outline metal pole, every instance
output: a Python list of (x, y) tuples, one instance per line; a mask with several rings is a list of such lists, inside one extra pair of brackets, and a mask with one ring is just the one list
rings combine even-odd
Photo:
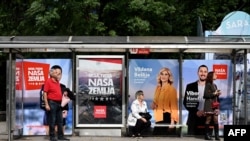
[(7, 102), (8, 106), (7, 117), (9, 117), (5, 120), (7, 120), (8, 130), (8, 141), (12, 141), (13, 140), (13, 136), (12, 123), (13, 122), (12, 119), (12, 102), (13, 100), (12, 95), (12, 91), (13, 87), (12, 84), (13, 80), (12, 82), (13, 77), (12, 79), (13, 74), (11, 73), (13, 73), (13, 69), (12, 66), (13, 68), (12, 62), (13, 64), (12, 53), (12, 49), (10, 49), (9, 52), (9, 57), (8, 70), (7, 74), (8, 72), (8, 88), (7, 86), (8, 90), (7, 88), (8, 92), (8, 98)]
[[(74, 94), (75, 94), (76, 90), (76, 74), (75, 76), (76, 72), (76, 54), (74, 50), (73, 49), (71, 53), (72, 57), (71, 55), (72, 59), (72, 92), (74, 92)], [(72, 134), (74, 135), (76, 134), (75, 127), (76, 124), (75, 123), (76, 120), (75, 119), (76, 103), (75, 101), (72, 101), (72, 106), (73, 104), (72, 111), (73, 109), (72, 114), (73, 112), (72, 117), (72, 122), (73, 120), (72, 125), (73, 129), (72, 130)], [(76, 96), (76, 95), (73, 95), (75, 96)]]
[(233, 96), (232, 100), (233, 110), (232, 108), (233, 112), (233, 123), (234, 125), (238, 123), (236, 120), (237, 116), (235, 115), (237, 115), (239, 111), (236, 109), (238, 109), (238, 105), (236, 105), (236, 94), (237, 96), (238, 92), (236, 92), (236, 80), (235, 82), (236, 76), (236, 53), (234, 50), (232, 54), (233, 56), (232, 60), (233, 68), (233, 83), (232, 81), (233, 85), (233, 92), (232, 90)]
[(248, 121), (247, 108), (247, 49), (244, 49), (244, 117), (245, 121), (244, 119), (244, 123), (246, 126)]
[[(179, 124), (183, 125), (182, 124), (182, 89), (183, 83), (182, 79), (183, 75), (182, 77), (183, 72), (182, 69), (183, 71), (183, 54), (184, 53), (180, 52), (179, 65)], [(180, 132), (179, 136), (181, 137), (183, 136), (182, 133), (182, 127), (180, 127)]]
[(128, 114), (129, 114), (127, 109), (129, 108), (129, 102), (130, 94), (128, 90), (129, 89), (129, 85), (128, 81), (129, 82), (128, 78), (129, 74), (128, 75), (129, 71), (128, 72), (129, 68), (128, 70), (129, 66), (129, 58), (130, 60), (129, 53), (130, 55), (129, 50), (130, 49), (126, 49), (125, 63), (125, 67), (124, 70), (126, 70), (125, 74), (126, 76), (122, 78), (125, 78), (125, 89), (124, 87), (125, 93), (124, 92), (125, 96), (124, 98), (125, 100), (125, 115), (124, 120), (125, 118), (125, 123), (126, 135), (129, 135), (129, 127), (127, 127), (127, 121), (126, 119), (128, 118)]

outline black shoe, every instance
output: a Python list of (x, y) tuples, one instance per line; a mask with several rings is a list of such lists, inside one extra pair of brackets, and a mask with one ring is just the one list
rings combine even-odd
[(215, 135), (215, 140), (220, 141), (220, 139), (218, 135)]
[(71, 140), (63, 137), (62, 138), (58, 138), (58, 141), (69, 141)]
[(206, 134), (205, 136), (205, 140), (213, 140), (210, 135)]

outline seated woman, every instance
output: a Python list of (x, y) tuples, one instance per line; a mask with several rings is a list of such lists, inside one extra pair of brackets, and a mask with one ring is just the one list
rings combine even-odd
[(135, 97), (136, 99), (132, 102), (131, 107), (131, 112), (128, 117), (128, 125), (133, 127), (132, 130), (132, 137), (141, 137), (143, 129), (147, 129), (151, 124), (150, 120), (151, 116), (150, 114), (147, 114), (147, 116), (144, 116), (145, 113), (148, 113), (148, 110), (146, 101), (144, 101), (144, 95), (142, 90), (140, 90), (136, 92)]

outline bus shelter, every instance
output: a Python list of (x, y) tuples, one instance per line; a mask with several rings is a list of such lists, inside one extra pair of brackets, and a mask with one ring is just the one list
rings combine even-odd
[[(183, 61), (185, 61), (185, 54), (197, 54), (200, 56), (199, 60), (230, 60), (228, 64), (233, 66), (228, 68), (231, 72), (228, 76), (232, 83), (231, 91), (226, 91), (231, 93), (232, 97), (231, 104), (231, 108), (232, 122), (228, 124), (248, 124), (250, 120), (248, 119), (249, 113), (247, 109), (249, 109), (248, 101), (250, 100), (248, 92), (248, 67), (249, 61), (247, 55), (250, 48), (250, 38), (241, 36), (219, 36), (199, 37), (177, 36), (125, 36), (117, 37), (95, 36), (2, 36), (0, 39), (0, 49), (2, 53), (8, 54), (8, 63), (6, 72), (7, 78), (7, 106), (7, 125), (8, 139), (12, 140), (15, 135), (23, 135), (24, 125), (24, 117), (25, 113), (24, 102), (25, 94), (24, 90), (27, 85), (25, 82), (25, 76), (17, 74), (22, 73), (24, 66), (18, 66), (17, 63), (27, 59), (22, 56), (27, 53), (70, 53), (72, 82), (72, 91), (76, 93), (76, 101), (73, 107), (74, 110), (72, 115), (73, 121), (73, 132), (79, 131), (81, 135), (113, 135), (120, 136), (123, 131), (127, 128), (126, 121), (128, 113), (129, 102), (133, 94), (130, 87), (131, 72), (129, 68), (133, 63), (132, 59), (143, 59), (142, 55), (148, 55), (150, 60), (152, 54), (178, 54), (172, 64), (178, 63), (176, 73), (178, 85), (179, 111), (179, 121), (178, 125), (185, 125), (182, 101), (183, 93), (185, 89), (183, 75)], [(105, 73), (105, 76), (109, 78), (110, 86), (104, 91), (101, 86), (99, 87), (99, 92), (101, 92), (106, 96), (98, 97), (94, 91), (94, 87), (102, 84), (97, 84), (94, 80), (99, 81), (95, 78), (90, 82), (93, 86), (89, 86), (85, 87), (79, 78), (84, 70), (90, 68), (83, 64), (91, 60), (99, 61), (104, 59), (104, 61), (113, 62), (115, 61), (116, 65), (111, 67), (111, 70), (99, 70), (98, 67), (95, 71), (103, 71), (110, 72), (109, 74)], [(108, 113), (97, 114), (90, 118), (98, 119), (93, 122), (89, 122), (81, 118), (85, 116), (83, 112), (78, 112), (94, 103), (80, 104), (85, 102), (86, 92), (93, 91), (91, 96), (87, 95), (89, 100), (96, 101), (97, 98), (100, 101), (105, 99), (119, 99), (119, 104), (118, 102), (110, 107), (100, 105), (91, 107), (98, 111), (113, 109), (112, 115), (116, 119), (104, 120)], [(84, 75), (83, 79), (91, 79), (86, 77), (96, 77), (95, 74)], [(240, 83), (238, 84), (235, 78), (240, 76)], [(151, 68), (146, 68), (145, 72), (152, 72)], [(149, 73), (142, 73), (142, 75), (149, 76)], [(154, 57), (154, 61), (161, 58)], [(237, 70), (237, 66), (240, 66), (241, 70)], [(100, 62), (94, 62), (96, 64), (100, 65)], [(113, 79), (112, 75), (118, 76)], [(118, 92), (119, 98), (115, 97)], [(119, 113), (114, 114), (114, 110)], [(171, 59), (166, 56), (165, 59)], [(99, 134), (95, 133), (100, 130)], [(182, 136), (182, 131), (179, 135)], [(189, 71), (187, 68), (185, 71)], [(115, 84), (119, 84), (117, 87)]]

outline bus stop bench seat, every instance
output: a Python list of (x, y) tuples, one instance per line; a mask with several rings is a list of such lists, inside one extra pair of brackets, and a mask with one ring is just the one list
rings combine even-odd
[[(143, 129), (142, 135), (145, 136), (157, 136), (159, 135), (154, 135), (153, 133), (154, 127), (167, 127), (171, 125), (169, 124), (153, 124), (152, 122), (151, 126), (152, 127), (144, 130)], [(176, 129), (176, 134), (172, 134), (174, 135), (178, 135), (176, 136), (182, 137), (182, 127), (186, 127), (188, 125), (180, 124), (176, 124), (174, 125)], [(127, 128), (128, 126), (127, 130), (128, 128), (127, 133), (127, 135), (130, 136), (132, 135), (131, 131), (132, 131), (133, 126), (129, 126), (128, 124)], [(163, 136), (170, 136), (167, 134), (165, 135), (160, 135)]]

